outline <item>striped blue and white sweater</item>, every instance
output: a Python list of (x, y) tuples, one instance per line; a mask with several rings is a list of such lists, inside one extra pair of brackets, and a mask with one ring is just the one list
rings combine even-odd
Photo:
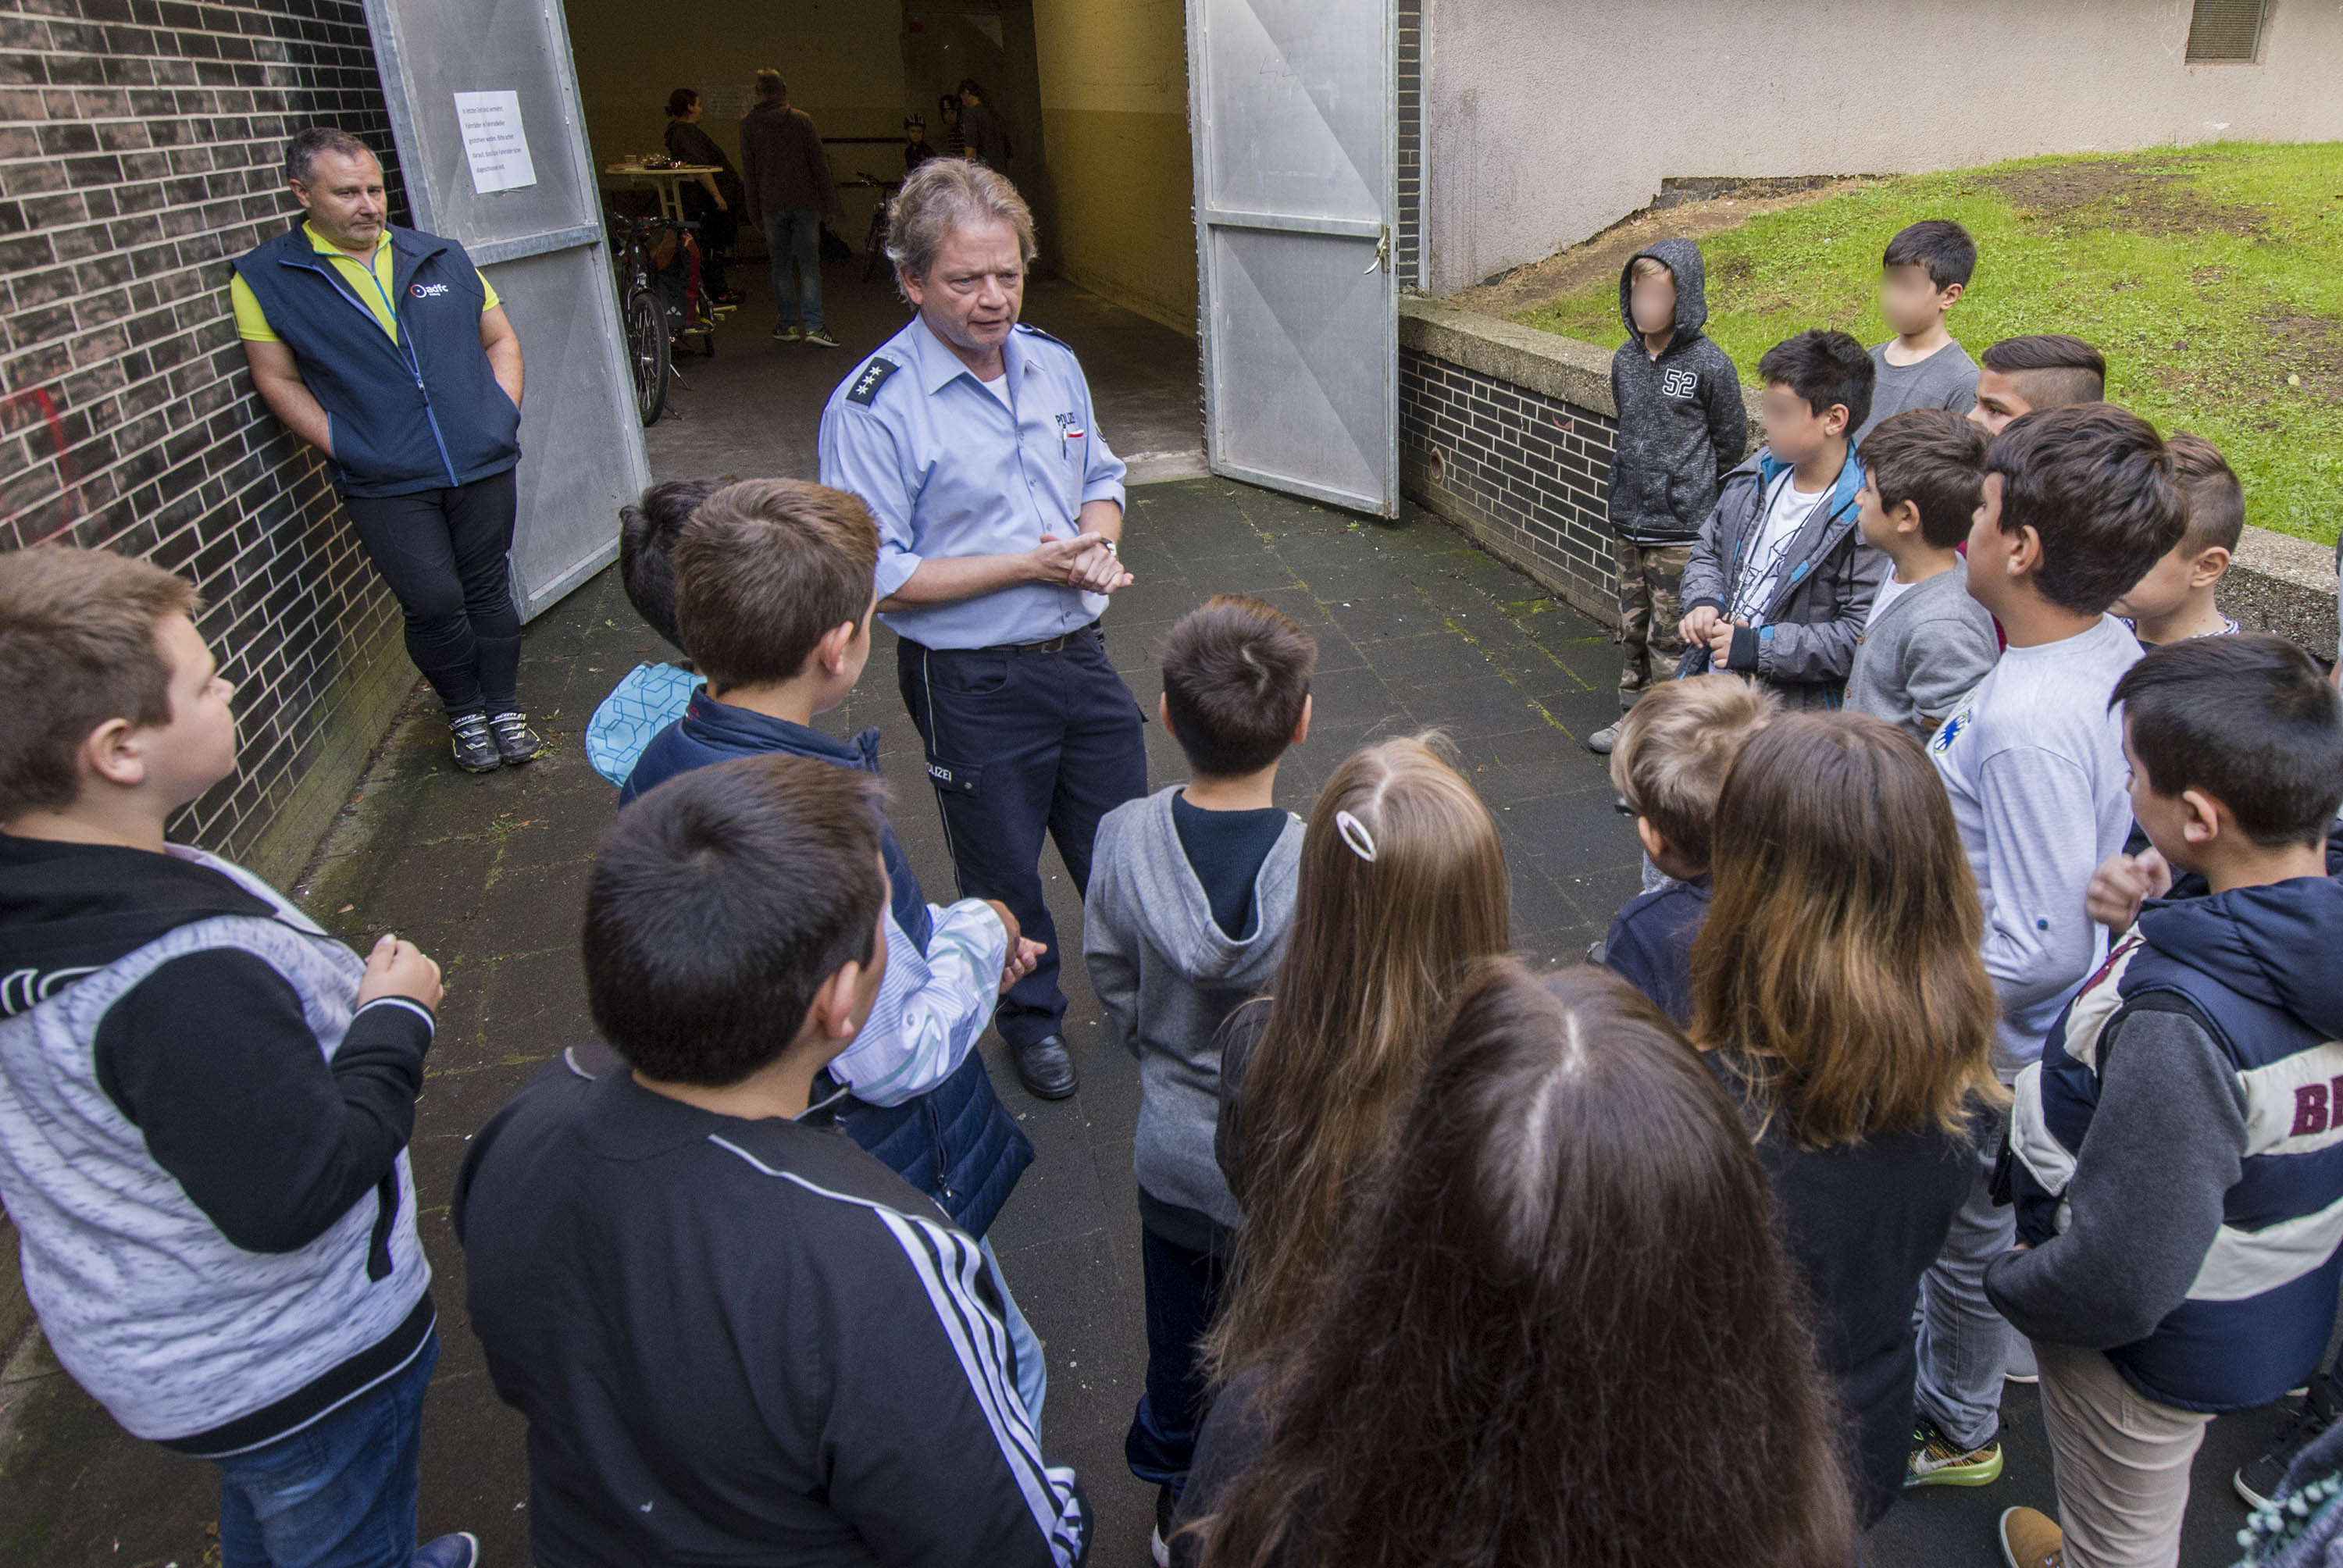
[(2312, 1372), (2328, 1343), (2343, 1264), (2343, 983), (2332, 959), (2335, 932), (2343, 930), (2343, 880), (2304, 878), (2150, 905), (2073, 1002), (2036, 1063), (2019, 1074), (2011, 1137), (2020, 1235), (2031, 1247), (1995, 1260), (1985, 1280), (1994, 1304), (2035, 1339), (2101, 1349), (2133, 1389), (2165, 1405), (2215, 1413), (2271, 1403)]

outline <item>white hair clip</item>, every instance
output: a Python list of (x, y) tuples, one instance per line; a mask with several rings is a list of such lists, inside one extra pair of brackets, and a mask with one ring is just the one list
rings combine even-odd
[(1356, 816), (1347, 809), (1341, 809), (1336, 812), (1334, 819), (1338, 832), (1347, 846), (1364, 861), (1373, 862), (1377, 859), (1376, 846), (1371, 833)]

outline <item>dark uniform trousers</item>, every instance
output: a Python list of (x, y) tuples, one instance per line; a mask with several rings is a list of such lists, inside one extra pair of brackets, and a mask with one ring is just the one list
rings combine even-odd
[(1101, 632), (1094, 626), (1068, 635), (1057, 648), (932, 649), (906, 639), (898, 644), (898, 683), (910, 715), (920, 732), (962, 897), (997, 899), (1015, 914), (1025, 936), (1049, 945), (1038, 966), (1002, 998), (994, 1015), (1001, 1038), (1019, 1049), (1059, 1031), (1067, 1003), (1058, 982), (1063, 948), (1045, 901), (1039, 863), (1045, 832), (1054, 840), (1078, 894), (1086, 893), (1097, 823), (1109, 809), (1147, 792), (1144, 718), (1134, 697), (1108, 658)]

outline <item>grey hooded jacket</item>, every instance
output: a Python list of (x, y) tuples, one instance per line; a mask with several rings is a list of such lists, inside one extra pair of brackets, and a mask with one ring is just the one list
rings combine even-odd
[[(1748, 440), (1747, 417), (1735, 367), (1728, 356), (1702, 332), (1706, 317), (1704, 263), (1696, 243), (1669, 237), (1640, 252), (1623, 267), (1620, 284), (1620, 314), (1629, 337), (1612, 359), (1611, 379), (1619, 427), (1609, 478), (1608, 518), (1615, 534), (1637, 544), (1683, 544), (1694, 538), (1717, 499), (1722, 477), (1742, 460)], [(1655, 359), (1648, 353), (1634, 326), (1630, 306), (1634, 262), (1648, 255), (1669, 267), (1676, 282), (1674, 336)]]
[(1303, 824), (1292, 818), (1256, 874), (1253, 934), (1232, 940), (1215, 923), (1207, 897), (1179, 841), (1172, 811), (1176, 785), (1115, 809), (1100, 822), (1085, 905), (1084, 949), (1089, 974), (1115, 1036), (1138, 1058), (1141, 1096), (1134, 1148), (1134, 1171), (1142, 1190), (1160, 1201), (1202, 1211), (1232, 1229), (1242, 1216), (1214, 1159), (1222, 1024), (1241, 1004), (1270, 989), (1291, 927)]

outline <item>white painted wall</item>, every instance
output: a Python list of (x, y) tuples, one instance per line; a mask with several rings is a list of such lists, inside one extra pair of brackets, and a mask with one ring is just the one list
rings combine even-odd
[(1449, 293), (1589, 236), (1652, 200), (1664, 177), (1926, 171), (2055, 152), (2125, 149), (2217, 139), (2343, 140), (2343, 6), (2335, 0), (2272, 0), (2259, 65), (2186, 65), (2187, 0), (1424, 0), (1424, 249), (1427, 289)]

